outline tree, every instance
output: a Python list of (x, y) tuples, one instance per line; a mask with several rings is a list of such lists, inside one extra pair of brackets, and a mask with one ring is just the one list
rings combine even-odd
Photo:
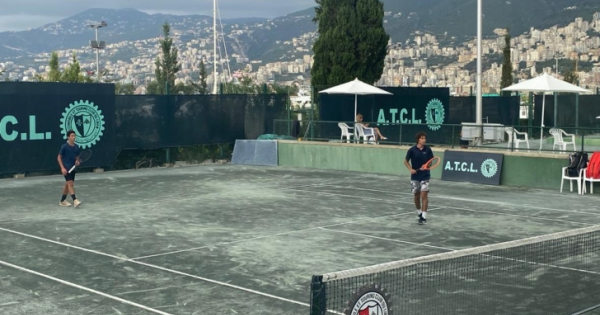
[(135, 93), (136, 88), (133, 83), (124, 83), (116, 82), (115, 85), (115, 94), (118, 95), (131, 95)]
[(204, 60), (201, 60), (200, 65), (199, 82), (196, 86), (197, 92), (200, 94), (208, 94), (209, 92), (207, 85), (207, 74), (206, 67), (203, 61)]
[[(505, 45), (503, 51), (503, 63), (502, 67), (501, 86), (501, 90), (513, 84), (514, 80), (513, 79), (513, 72), (511, 58), (511, 44), (510, 46), (511, 37), (508, 32), (505, 36)], [(506, 96), (510, 95), (510, 91), (504, 91), (502, 94)]]
[(56, 52), (52, 52), (49, 64), (49, 69), (47, 77), (45, 78), (41, 75), (38, 74), (34, 77), (36, 81), (43, 82), (59, 82), (78, 83), (76, 82), (85, 83), (92, 82), (91, 78), (81, 75), (81, 68), (74, 52), (72, 56), (72, 61), (70, 65), (66, 67), (64, 71), (60, 72), (58, 55)]
[(164, 23), (163, 28), (163, 39), (160, 40), (160, 45), (162, 53), (162, 59), (158, 56), (155, 63), (156, 67), (155, 74), (156, 80), (150, 83), (147, 88), (149, 94), (167, 94), (166, 87), (167, 82), (170, 90), (168, 94), (176, 94), (175, 85), (176, 74), (180, 70), (180, 66), (178, 63), (178, 51), (176, 47), (173, 47), (173, 40), (170, 35), (170, 27), (168, 23)]
[(87, 83), (93, 81), (88, 77), (84, 77), (81, 73), (81, 68), (74, 52), (72, 58), (72, 63), (65, 70), (60, 76), (60, 82), (71, 82), (69, 83), (83, 82)]
[(222, 84), (222, 94), (259, 94), (263, 93), (263, 87), (253, 82), (252, 78), (246, 73), (244, 73), (239, 80), (239, 82), (230, 82)]
[(51, 52), (51, 57), (49, 63), (50, 71), (49, 69), (47, 81), (52, 82), (60, 82), (61, 78), (61, 73), (59, 69), (59, 65), (58, 54), (55, 52)]
[(314, 86), (324, 85), (329, 86), (343, 83), (357, 78), (371, 84), (375, 83), (382, 76), (389, 38), (383, 27), (383, 3), (378, 0), (316, 0), (317, 6), (315, 10), (315, 17), (313, 21), (317, 23), (319, 36), (313, 47), (314, 55), (314, 64), (311, 70), (311, 81)]
[(576, 72), (577, 65), (575, 60), (572, 67), (567, 73), (564, 74), (564, 81), (568, 82), (569, 83), (577, 85), (577, 70)]

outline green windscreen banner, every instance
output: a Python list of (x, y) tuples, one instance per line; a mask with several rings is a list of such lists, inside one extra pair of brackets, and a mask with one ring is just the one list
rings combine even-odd
[[(447, 133), (442, 124), (448, 124), (449, 104), (449, 88), (419, 88), (397, 87), (380, 87), (393, 95), (357, 95), (357, 112), (364, 116), (364, 122), (370, 122), (369, 127), (378, 127), (383, 135), (387, 137), (389, 141), (395, 142), (412, 143), (417, 132), (422, 131), (427, 133), (429, 141), (438, 142), (443, 140)], [(320, 94), (319, 120), (326, 121), (354, 122), (355, 95), (329, 94)], [(403, 131), (399, 132), (399, 125), (402, 125)]]

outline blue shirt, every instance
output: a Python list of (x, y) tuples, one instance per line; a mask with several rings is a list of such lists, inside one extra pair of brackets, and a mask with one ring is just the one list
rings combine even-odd
[(424, 146), (423, 149), (419, 149), (416, 144), (408, 150), (407, 154), (405, 159), (411, 163), (411, 167), (418, 172), (415, 174), (411, 174), (411, 180), (425, 181), (430, 179), (430, 170), (418, 170), (428, 161), (434, 157), (432, 150), (428, 146)]
[(72, 147), (70, 144), (66, 143), (61, 146), (59, 153), (60, 156), (64, 167), (68, 170), (75, 165), (75, 161), (77, 157), (78, 157), (80, 153), (80, 149), (78, 145), (76, 144), (75, 143)]

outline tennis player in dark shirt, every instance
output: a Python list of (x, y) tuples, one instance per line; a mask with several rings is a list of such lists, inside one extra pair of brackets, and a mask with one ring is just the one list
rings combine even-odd
[(66, 181), (62, 194), (61, 200), (59, 204), (61, 206), (72, 206), (66, 199), (68, 194), (70, 194), (72, 198), (74, 207), (78, 207), (81, 203), (76, 197), (75, 194), (74, 183), (76, 170), (73, 170), (70, 174), (68, 171), (74, 166), (78, 166), (80, 162), (79, 160), (80, 150), (79, 146), (75, 143), (76, 135), (73, 130), (67, 132), (67, 142), (61, 146), (57, 159), (63, 175)]
[(418, 214), (418, 224), (427, 224), (428, 194), (429, 190), (430, 170), (422, 170), (422, 166), (434, 157), (432, 150), (427, 146), (425, 145), (427, 136), (423, 131), (416, 134), (415, 141), (416, 139), (417, 144), (408, 150), (404, 163), (411, 173), (411, 191), (414, 195), (414, 201)]

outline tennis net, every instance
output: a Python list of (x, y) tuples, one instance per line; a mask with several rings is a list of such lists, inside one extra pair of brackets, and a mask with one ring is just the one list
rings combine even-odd
[(311, 315), (336, 314), (368, 315), (471, 314), (583, 314), (587, 311), (600, 307), (600, 224), (579, 229), (479, 247), (420, 257), (355, 269), (313, 276), (311, 286)]

